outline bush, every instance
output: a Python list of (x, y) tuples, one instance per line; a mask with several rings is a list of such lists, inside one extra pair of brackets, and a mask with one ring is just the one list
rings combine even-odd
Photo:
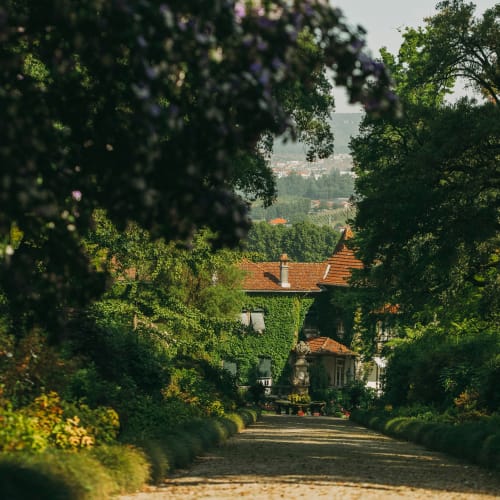
[(0, 497), (12, 500), (68, 500), (101, 500), (119, 492), (117, 484), (98, 461), (85, 452), (75, 453), (54, 450), (49, 452), (34, 454), (8, 454), (0, 458)]
[(161, 441), (149, 439), (149, 440), (144, 441), (138, 445), (143, 451), (146, 457), (150, 467), (150, 479), (153, 484), (157, 484), (161, 482), (174, 467), (165, 445)]
[(85, 405), (78, 405), (62, 401), (58, 394), (53, 391), (47, 394), (43, 393), (27, 406), (14, 410), (9, 402), (4, 402), (0, 409), (0, 451), (42, 451), (50, 447), (72, 450), (90, 448), (96, 443), (109, 443), (115, 441), (119, 427), (119, 417), (113, 409), (100, 407), (94, 410)]
[(500, 333), (497, 328), (482, 324), (475, 319), (445, 326), (438, 324), (423, 326), (417, 326), (405, 340), (398, 343), (391, 352), (386, 372), (385, 397), (388, 403), (407, 406), (418, 405), (435, 407), (442, 411), (454, 407), (463, 421), (480, 417), (486, 412), (491, 413), (500, 410), (500, 386), (497, 381), (500, 374)]
[(244, 410), (240, 412), (229, 414), (222, 418), (196, 419), (185, 424), (176, 431), (157, 439), (152, 439), (137, 443), (145, 452), (151, 464), (153, 481), (157, 482), (164, 478), (166, 473), (176, 468), (184, 468), (198, 455), (207, 449), (217, 444), (222, 443), (228, 438), (245, 427), (257, 421), (259, 413), (254, 410)]
[(421, 420), (414, 417), (396, 416), (380, 411), (355, 410), (351, 415), (352, 419), (366, 426), (397, 438), (403, 438), (423, 445), (430, 449), (442, 452), (475, 462), (487, 467), (500, 470), (500, 427), (498, 417), (484, 418), (480, 421), (457, 424), (444, 423), (437, 421)]
[(107, 445), (96, 447), (90, 451), (90, 455), (101, 463), (105, 468), (107, 472), (113, 479), (117, 485), (119, 492), (123, 493), (135, 491), (141, 488), (150, 478), (150, 466), (148, 463), (146, 455), (143, 451), (129, 445)]

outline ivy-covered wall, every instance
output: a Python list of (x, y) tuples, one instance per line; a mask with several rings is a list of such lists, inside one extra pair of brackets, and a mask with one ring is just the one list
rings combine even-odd
[(247, 296), (245, 307), (249, 310), (264, 310), (265, 332), (258, 333), (249, 328), (242, 327), (231, 335), (226, 341), (222, 358), (237, 363), (239, 383), (244, 384), (253, 384), (258, 376), (257, 369), (260, 357), (268, 357), (272, 359), (272, 374), (274, 383), (288, 383), (281, 378), (291, 350), (295, 346), (307, 312), (315, 298), (293, 294), (253, 294)]

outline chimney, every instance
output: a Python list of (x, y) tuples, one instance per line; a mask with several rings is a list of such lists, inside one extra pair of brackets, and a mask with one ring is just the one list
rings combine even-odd
[(281, 287), (286, 288), (290, 288), (290, 284), (288, 280), (289, 275), (289, 271), (288, 262), (289, 261), (288, 257), (286, 253), (282, 254), (279, 261), (280, 261), (280, 283)]

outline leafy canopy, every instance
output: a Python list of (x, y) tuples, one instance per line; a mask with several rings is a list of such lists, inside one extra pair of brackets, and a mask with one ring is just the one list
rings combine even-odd
[[(236, 2), (232, 1), (146, 1), (6, 0), (0, 8), (0, 237), (2, 253), (1, 280), (12, 303), (46, 319), (54, 303), (61, 306), (55, 317), (102, 291), (102, 280), (88, 281), (88, 262), (79, 237), (91, 226), (93, 209), (101, 206), (121, 230), (133, 220), (157, 237), (188, 239), (198, 227), (207, 226), (216, 232), (218, 244), (234, 244), (249, 230), (248, 206), (234, 189), (238, 187), (265, 199), (273, 197), (273, 184), (262, 162), (243, 164), (237, 160), (255, 151), (262, 138), (310, 126), (321, 135), (327, 134), (319, 122), (308, 121), (303, 115), (316, 116), (327, 89), (309, 93), (318, 100), (305, 103), (309, 86), (326, 85), (322, 67), (332, 68), (336, 84), (346, 86), (353, 101), (363, 101), (373, 112), (394, 109), (395, 101), (385, 67), (363, 55), (363, 31), (349, 29), (339, 10), (321, 1)], [(304, 110), (299, 112), (292, 98), (296, 89)], [(311, 154), (328, 154), (315, 142)], [(12, 237), (13, 231), (22, 235), (21, 241)]]
[[(474, 7), (459, 1), (441, 3), (439, 14), (428, 20), (424, 30), (406, 30), (403, 44), (397, 57), (383, 51), (384, 60), (392, 71), (405, 111), (402, 119), (365, 119), (359, 136), (351, 142), (356, 166), (357, 213), (354, 222), (358, 232), (357, 242), (360, 255), (368, 265), (368, 272), (385, 294), (385, 299), (398, 303), (413, 312), (442, 305), (461, 314), (473, 312), (490, 317), (498, 311), (499, 231), (500, 174), (498, 164), (500, 149), (500, 126), (497, 83), (498, 60), (498, 38), (500, 27), (498, 6), (485, 12), (481, 20), (473, 17)], [(454, 104), (447, 104), (444, 99), (459, 75), (480, 86), (489, 99), (480, 103), (464, 99)]]

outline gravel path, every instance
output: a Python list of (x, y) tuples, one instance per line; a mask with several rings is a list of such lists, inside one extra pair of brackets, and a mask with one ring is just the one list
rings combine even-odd
[(178, 471), (166, 480), (164, 486), (151, 488), (146, 492), (121, 497), (121, 500), (202, 499), (233, 499), (238, 496), (250, 499), (363, 499), (390, 499), (409, 498), (473, 500), (500, 498), (500, 474), (456, 461), (439, 453), (427, 451), (419, 446), (385, 437), (348, 421), (329, 417), (306, 417), (265, 415), (262, 420), (231, 439), (223, 446), (198, 459), (189, 470)]

